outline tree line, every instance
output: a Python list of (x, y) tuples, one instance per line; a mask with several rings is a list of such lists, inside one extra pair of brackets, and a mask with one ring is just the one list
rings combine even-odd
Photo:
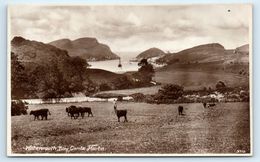
[(70, 97), (73, 93), (78, 92), (82, 92), (87, 89), (88, 84), (91, 84), (91, 81), (87, 78), (86, 73), (86, 69), (89, 65), (85, 60), (79, 57), (67, 57), (61, 60), (53, 59), (49, 63), (44, 65), (32, 62), (28, 63), (24, 63), (19, 60), (17, 55), (12, 52), (11, 55), (11, 89), (12, 99), (31, 98), (49, 98)]
[(24, 62), (20, 61), (15, 53), (11, 52), (11, 93), (12, 99), (39, 98), (46, 99), (53, 98), (72, 97), (72, 94), (75, 93), (81, 92), (87, 95), (94, 93), (100, 90), (121, 89), (134, 88), (138, 87), (149, 86), (151, 81), (154, 74), (154, 70), (152, 65), (148, 63), (146, 59), (142, 59), (138, 64), (140, 67), (138, 71), (130, 75), (125, 74), (113, 80), (111, 84), (106, 83), (104, 84), (98, 85), (90, 80), (87, 71), (89, 65), (86, 60), (80, 57), (68, 57), (50, 60), (47, 64), (41, 64), (33, 62)]

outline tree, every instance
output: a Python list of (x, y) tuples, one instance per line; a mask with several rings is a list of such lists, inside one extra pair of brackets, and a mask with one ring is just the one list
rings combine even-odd
[(11, 93), (12, 99), (17, 99), (29, 96), (34, 93), (34, 89), (32, 85), (31, 84), (30, 85), (31, 81), (29, 78), (27, 73), (26, 72), (25, 68), (22, 64), (18, 59), (17, 55), (15, 55), (12, 51), (11, 53)]
[(155, 72), (153, 66), (147, 62), (147, 59), (143, 59), (138, 63), (139, 64), (137, 65), (141, 67), (138, 69), (138, 74), (141, 81), (146, 83), (150, 83), (152, 81), (152, 77), (153, 77)]
[(22, 114), (25, 115), (27, 114), (28, 105), (27, 107), (26, 104), (20, 100), (16, 100), (18, 101), (12, 101), (11, 104), (11, 116), (22, 115)]
[(112, 82), (115, 87), (115, 89), (127, 89), (131, 87), (132, 87), (132, 83), (131, 82), (126, 75), (121, 75), (123, 76), (120, 76), (114, 79), (113, 80)]
[(43, 93), (42, 97), (45, 99), (52, 98), (58, 98), (62, 97), (67, 96), (70, 94), (78, 92), (82, 92), (87, 89), (85, 82), (87, 78), (86, 77), (86, 69), (89, 65), (87, 64), (86, 60), (79, 57), (68, 57), (61, 60), (52, 60), (50, 64), (45, 66), (42, 70), (45, 70), (45, 76), (43, 79), (43, 83), (41, 86), (41, 90)]
[(76, 92), (84, 92), (89, 91), (90, 82), (87, 76), (86, 69), (89, 65), (86, 60), (79, 57), (54, 57), (46, 63), (31, 62), (22, 64), (14, 53), (11, 53), (11, 87), (12, 99), (29, 98), (42, 98), (46, 99), (51, 98), (58, 98), (66, 96), (70, 96)]
[(86, 76), (86, 70), (89, 65), (86, 61), (86, 60), (81, 58), (77, 56), (78, 57), (70, 57), (64, 60), (62, 64), (61, 70), (63, 74), (64, 79), (66, 80), (69, 85), (68, 86), (69, 91), (72, 92), (78, 92), (82, 91), (87, 87), (84, 87), (84, 83), (83, 82), (87, 79)]
[(166, 99), (170, 99), (174, 100), (180, 98), (178, 97), (182, 97), (183, 93), (184, 93), (183, 88), (182, 86), (175, 84), (166, 84), (168, 85), (164, 85), (160, 90), (159, 88), (158, 94), (160, 98)]
[(218, 81), (218, 83), (216, 85), (216, 90), (220, 92), (224, 92), (226, 88), (226, 86), (224, 82), (220, 81)]

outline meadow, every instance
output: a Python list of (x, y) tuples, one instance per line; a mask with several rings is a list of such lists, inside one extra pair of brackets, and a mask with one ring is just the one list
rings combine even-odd
[[(242, 102), (236, 103), (217, 103), (216, 107), (208, 108), (204, 108), (201, 103), (183, 104), (185, 115), (179, 116), (177, 110), (178, 104), (154, 104), (127, 102), (118, 102), (118, 109), (127, 109), (129, 122), (121, 122), (117, 122), (117, 118), (114, 112), (112, 102), (85, 102), (81, 103), (73, 103), (73, 105), (80, 106), (90, 106), (95, 117), (88, 117), (76, 119), (70, 119), (64, 109), (72, 104), (53, 104), (29, 105), (28, 111), (41, 108), (48, 108), (51, 113), (48, 120), (33, 120), (33, 116), (28, 115), (14, 116), (11, 117), (11, 144), (13, 153), (81, 153), (85, 154), (94, 153), (118, 154), (123, 153), (130, 153), (141, 154), (152, 153), (173, 154), (177, 153), (184, 154), (204, 154), (221, 153), (225, 154), (229, 153), (233, 154), (246, 153), (250, 153), (250, 130), (249, 103)], [(73, 148), (79, 148), (67, 150), (65, 149), (41, 150), (27, 150), (28, 146), (46, 147)], [(97, 149), (79, 149), (84, 147), (88, 148), (93, 146)]]
[(198, 90), (203, 88), (204, 87), (209, 88), (207, 87), (215, 88), (216, 84), (218, 81), (222, 81), (229, 87), (249, 86), (249, 78), (246, 76), (242, 76), (237, 74), (231, 73), (218, 72), (206, 71), (195, 70), (179, 69), (174, 69), (174, 72), (173, 70), (169, 71), (159, 71), (155, 73), (154, 81), (155, 80), (163, 84), (172, 83), (174, 83), (185, 87), (185, 90)]

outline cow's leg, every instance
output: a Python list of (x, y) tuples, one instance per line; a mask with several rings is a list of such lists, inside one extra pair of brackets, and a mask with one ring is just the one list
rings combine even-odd
[(76, 114), (76, 116), (74, 113), (74, 119), (77, 119), (79, 115), (80, 114)]
[(125, 114), (125, 122), (128, 122), (127, 117)]
[(84, 111), (82, 114), (81, 112), (82, 120), (84, 117), (84, 113), (85, 115)]
[(118, 117), (118, 122), (120, 122), (120, 117)]

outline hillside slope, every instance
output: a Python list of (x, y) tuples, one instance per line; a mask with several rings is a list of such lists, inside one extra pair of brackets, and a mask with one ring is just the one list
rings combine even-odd
[(119, 77), (124, 75), (122, 74), (118, 74), (108, 71), (100, 69), (87, 69), (87, 75), (88, 75), (90, 80), (94, 82), (96, 84), (108, 83), (111, 82), (117, 78), (119, 78)]
[(41, 42), (34, 41), (28, 40), (22, 37), (14, 37), (11, 42), (11, 51), (15, 53), (18, 57), (18, 59), (22, 62), (31, 62), (39, 64), (48, 64), (52, 61), (55, 61), (62, 60), (69, 57), (69, 56), (67, 52), (68, 51), (62, 50), (51, 45), (45, 44)]
[(176, 53), (166, 55), (161, 58), (160, 58), (156, 61), (159, 63), (173, 64), (178, 63), (198, 63), (217, 62), (222, 61), (225, 63), (233, 62), (234, 63), (239, 63), (241, 62), (248, 63), (248, 45), (242, 46), (236, 49), (226, 50), (221, 44), (215, 43), (211, 43), (213, 44), (206, 44), (198, 46), (197, 46), (187, 49), (181, 51)]
[(227, 50), (220, 44), (215, 43), (213, 44), (207, 44), (198, 46), (191, 48), (172, 54), (166, 55), (156, 61), (159, 63), (166, 63), (167, 65), (162, 68), (157, 70), (154, 79), (155, 81), (163, 83), (174, 83), (179, 84), (189, 89), (196, 89), (205, 87), (209, 87), (214, 88), (216, 83), (220, 80), (225, 82), (229, 86), (249, 86), (249, 56), (248, 45), (241, 46), (235, 49)]
[(146, 50), (139, 54), (136, 58), (139, 60), (144, 59), (148, 59), (153, 57), (164, 56), (165, 54), (163, 51), (157, 48), (151, 48), (147, 50)]
[(86, 37), (84, 38), (80, 38), (72, 41), (68, 39), (62, 39), (51, 42), (49, 44), (57, 47), (61, 49), (67, 50), (69, 55), (72, 56), (79, 56), (90, 61), (96, 61), (107, 60), (118, 59), (119, 57), (111, 51), (111, 50), (107, 45), (99, 43), (97, 39), (95, 38), (90, 38)]

